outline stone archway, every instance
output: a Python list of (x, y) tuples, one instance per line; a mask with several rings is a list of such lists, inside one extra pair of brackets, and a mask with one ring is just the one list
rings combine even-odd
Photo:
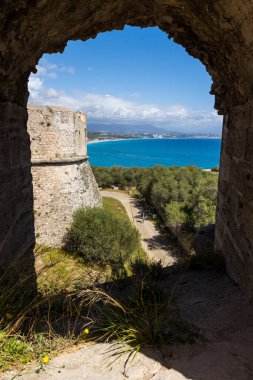
[(1, 13), (0, 75), (1, 125), (0, 153), (1, 161), (1, 196), (0, 203), (1, 221), (0, 244), (0, 264), (3, 268), (18, 255), (17, 263), (27, 261), (29, 269), (33, 263), (32, 252), (34, 241), (32, 205), (32, 190), (30, 164), (30, 145), (26, 129), (27, 115), (26, 107), (28, 95), (27, 84), (30, 73), (35, 71), (35, 66), (44, 52), (50, 53), (63, 51), (68, 40), (95, 38), (98, 33), (115, 29), (122, 29), (126, 24), (134, 26), (158, 26), (177, 42), (185, 47), (189, 54), (201, 60), (206, 67), (213, 80), (212, 92), (215, 96), (215, 108), (224, 116), (223, 137), (216, 231), (216, 245), (226, 256), (228, 272), (251, 297), (253, 292), (253, 213), (252, 205), (253, 195), (253, 114), (252, 110), (253, 96), (253, 25), (253, 5), (251, 0), (246, 0), (242, 3), (235, 0), (228, 1), (190, 0), (145, 0), (137, 2), (133, 0), (95, 0), (91, 2), (65, 0), (61, 1), (31, 0), (9, 0), (0, 5)]

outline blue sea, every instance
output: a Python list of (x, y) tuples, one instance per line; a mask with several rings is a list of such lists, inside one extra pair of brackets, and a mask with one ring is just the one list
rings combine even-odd
[(221, 139), (187, 139), (139, 139), (115, 141), (108, 141), (93, 143), (88, 143), (88, 150), (89, 160), (92, 165), (108, 167), (115, 165), (126, 167), (151, 167), (158, 164), (166, 166), (180, 166), (195, 165), (200, 168), (209, 169), (215, 166), (219, 166), (219, 162), (221, 143)]

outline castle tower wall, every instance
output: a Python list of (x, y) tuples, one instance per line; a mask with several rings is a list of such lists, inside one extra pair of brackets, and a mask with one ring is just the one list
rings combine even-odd
[(31, 140), (32, 169), (34, 200), (35, 232), (37, 243), (44, 244), (50, 246), (61, 246), (64, 234), (71, 223), (74, 211), (80, 207), (90, 207), (99, 206), (101, 202), (99, 191), (88, 161), (87, 154), (86, 127), (86, 117), (84, 113), (78, 112), (73, 112), (65, 108), (59, 107), (45, 107), (34, 105), (28, 105), (28, 130)]

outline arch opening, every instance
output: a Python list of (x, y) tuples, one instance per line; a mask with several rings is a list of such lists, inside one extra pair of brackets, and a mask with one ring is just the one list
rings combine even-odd
[[(37, 65), (37, 75), (32, 74), (29, 80), (30, 102), (50, 108), (28, 106), (28, 131), (31, 137), (33, 186), (35, 197), (35, 220), (37, 241), (51, 246), (64, 232), (69, 220), (68, 211), (71, 216), (80, 203), (94, 205), (94, 192), (82, 196), (76, 192), (76, 188), (82, 189), (82, 185), (71, 180), (71, 189), (66, 180), (58, 181), (62, 177), (53, 165), (53, 161), (59, 160), (72, 146), (72, 124), (63, 107), (87, 113), (88, 133), (104, 131), (122, 138), (122, 134), (129, 138), (129, 134), (134, 138), (158, 138), (155, 156), (149, 160), (141, 145), (128, 152), (122, 153), (122, 161), (116, 161), (113, 165), (148, 167), (160, 164), (167, 166), (180, 166), (195, 165), (206, 169), (219, 166), (220, 140), (202, 141), (202, 156), (198, 157), (195, 146), (200, 140), (193, 141), (185, 138), (216, 137), (220, 135), (220, 119), (213, 110), (213, 98), (209, 93), (211, 81), (202, 64), (188, 55), (182, 47), (168, 40), (167, 35), (157, 28), (141, 28), (128, 27), (121, 31), (103, 33), (94, 40), (74, 42), (68, 44), (63, 54), (44, 55)], [(113, 157), (107, 144), (108, 151), (104, 150), (99, 166), (108, 166), (106, 152), (111, 160), (120, 160), (120, 155)], [(212, 199), (212, 211), (206, 224), (214, 223), (215, 201)], [(89, 145), (89, 161), (93, 164), (94, 155), (90, 152), (98, 145)], [(75, 207), (67, 199), (66, 192), (75, 203)], [(183, 201), (177, 198), (177, 205), (182, 207)], [(182, 138), (186, 140), (169, 141), (172, 138)], [(174, 148), (168, 143), (178, 143)], [(52, 173), (46, 168), (46, 164), (50, 166)], [(56, 228), (58, 219), (62, 223)], [(95, 157), (99, 163), (99, 154)], [(216, 194), (216, 182), (213, 191)], [(139, 139), (139, 143), (147, 142)], [(164, 155), (158, 156), (162, 150)], [(39, 161), (43, 167), (39, 169)], [(60, 165), (55, 161), (55, 167)], [(61, 245), (60, 238), (57, 245)]]
[(253, 67), (252, 56), (253, 36), (252, 25), (253, 7), (250, 0), (246, 1), (243, 5), (234, 0), (229, 6), (224, 2), (188, 1), (177, 2), (173, 0), (152, 2), (144, 1), (140, 3), (119, 1), (110, 1), (85, 4), (80, 0), (74, 3), (67, 0), (58, 4), (41, 1), (33, 2), (23, 2), (17, 6), (10, 3), (2, 5), (1, 35), (2, 39), (1, 52), (0, 90), (1, 106), (3, 172), (1, 210), (4, 222), (1, 240), (1, 263), (9, 261), (20, 251), (23, 257), (32, 257), (31, 253), (34, 242), (29, 140), (26, 129), (27, 116), (26, 107), (28, 96), (27, 84), (30, 73), (36, 71), (35, 67), (44, 52), (62, 52), (68, 40), (95, 38), (98, 33), (115, 29), (122, 29), (125, 25), (140, 26), (157, 26), (185, 48), (190, 55), (201, 60), (206, 67), (213, 80), (212, 92), (215, 96), (215, 108), (224, 115), (223, 132), (223, 140), (217, 214), (216, 241), (217, 247), (225, 254), (229, 273), (251, 297), (253, 290), (252, 274), (253, 270), (252, 254), (253, 236), (251, 229), (253, 211), (252, 206), (252, 186), (251, 179), (253, 170), (252, 159), (252, 109)]

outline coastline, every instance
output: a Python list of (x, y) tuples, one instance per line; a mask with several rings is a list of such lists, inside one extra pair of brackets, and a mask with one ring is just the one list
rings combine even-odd
[(92, 144), (106, 142), (122, 141), (131, 140), (141, 140), (145, 138), (134, 138), (130, 139), (130, 138), (128, 139), (120, 138), (118, 139), (105, 139), (101, 140), (99, 139), (89, 140), (88, 139), (87, 144)]
[(206, 139), (210, 140), (215, 139), (221, 139), (221, 137), (176, 137), (156, 138), (144, 137), (140, 137), (138, 138), (126, 138), (110, 139), (106, 139), (100, 140), (102, 139), (87, 140), (87, 144), (91, 144), (107, 142), (121, 141), (125, 141), (130, 140), (128, 141), (139, 140), (180, 140), (197, 139), (195, 140), (202, 139)]

